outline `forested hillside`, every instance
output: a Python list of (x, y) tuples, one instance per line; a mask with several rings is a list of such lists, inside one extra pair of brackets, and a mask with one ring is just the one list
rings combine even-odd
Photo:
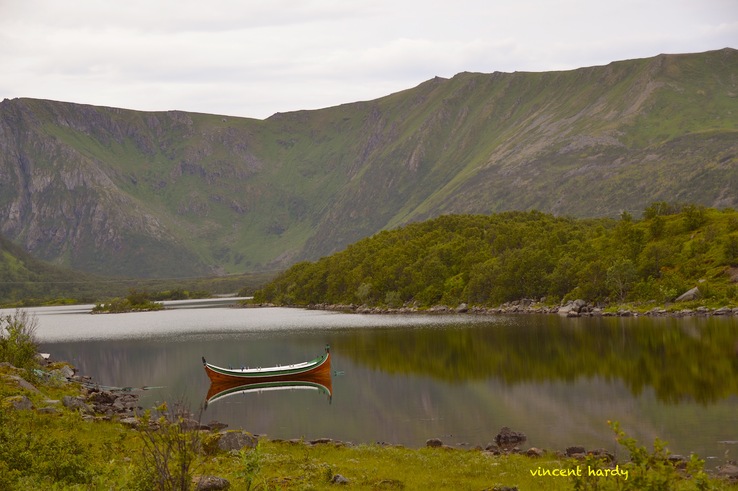
[(738, 206), (738, 51), (729, 48), (699, 54), (665, 55), (567, 71), (539, 73), (461, 73), (449, 79), (437, 78), (383, 98), (312, 111), (280, 113), (263, 120), (172, 111), (147, 112), (32, 99), (0, 101), (0, 233), (36, 257), (61, 266), (106, 276), (162, 277), (215, 275), (282, 269), (300, 260), (315, 260), (379, 231), (446, 214), (487, 214), (504, 211), (537, 209), (555, 215), (616, 218), (622, 210), (637, 216), (652, 201), (682, 201), (717, 208)]
[(319, 303), (426, 307), (442, 304), (454, 307), (460, 304), (491, 306), (518, 299), (536, 299), (550, 303), (579, 298), (594, 302), (670, 302), (697, 285), (704, 301), (735, 303), (738, 298), (738, 213), (732, 209), (720, 210), (694, 205), (676, 205), (657, 201), (644, 210), (643, 219), (637, 220), (625, 212), (619, 219), (586, 219), (564, 218), (538, 212), (506, 212), (489, 216), (475, 215), (450, 215), (380, 233), (351, 245), (345, 250), (314, 262), (303, 262), (295, 265), (256, 294), (255, 301), (302, 305)]

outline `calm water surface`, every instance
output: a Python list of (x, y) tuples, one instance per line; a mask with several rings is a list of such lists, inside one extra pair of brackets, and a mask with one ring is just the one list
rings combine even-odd
[(185, 400), (197, 413), (210, 386), (199, 357), (223, 366), (288, 364), (313, 358), (329, 343), (332, 349), (333, 398), (315, 391), (298, 389), (240, 394), (209, 404), (202, 414), (202, 421), (216, 420), (275, 438), (326, 437), (357, 443), (384, 442), (420, 447), (429, 438), (439, 438), (451, 445), (487, 445), (504, 425), (528, 434), (526, 445), (558, 450), (574, 444), (619, 450), (606, 421), (618, 420), (627, 433), (650, 446), (655, 436), (667, 441), (673, 453), (695, 453), (719, 463), (738, 454), (738, 408), (738, 320), (731, 318), (697, 318), (675, 319), (621, 318), (571, 319), (545, 315), (476, 317), (468, 316), (377, 316), (276, 308), (263, 309), (197, 308), (199, 304), (175, 303), (180, 308), (157, 312), (104, 315), (90, 315), (88, 306), (31, 309), (38, 316), (38, 334), (42, 350), (71, 363), (103, 385), (160, 387), (143, 392), (142, 405), (148, 408), (160, 401)]

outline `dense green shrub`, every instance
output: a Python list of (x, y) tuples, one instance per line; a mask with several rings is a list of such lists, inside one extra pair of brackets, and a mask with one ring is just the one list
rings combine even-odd
[(495, 305), (525, 298), (541, 300), (582, 298), (594, 302), (670, 302), (683, 292), (698, 285), (710, 294), (702, 296), (712, 302), (730, 302), (735, 296), (728, 269), (738, 263), (737, 212), (733, 210), (716, 210), (694, 205), (675, 205), (661, 202), (649, 206), (640, 222), (625, 213), (620, 220), (563, 218), (537, 212), (509, 212), (492, 215), (450, 215), (384, 232), (360, 241), (337, 253), (313, 263), (305, 262), (295, 265), (254, 294), (255, 301), (301, 305), (320, 303), (380, 305), (394, 306), (410, 304), (422, 307), (443, 304)]
[(65, 490), (67, 485), (88, 484), (92, 480), (93, 472), (89, 463), (92, 457), (89, 448), (81, 444), (73, 433), (47, 432), (37, 426), (36, 431), (28, 431), (28, 414), (22, 414), (17, 411), (0, 407), (0, 489), (49, 489), (51, 485), (56, 485)]

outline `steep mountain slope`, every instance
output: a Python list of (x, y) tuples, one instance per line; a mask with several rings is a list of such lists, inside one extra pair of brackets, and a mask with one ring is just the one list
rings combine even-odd
[(0, 105), (0, 232), (39, 257), (92, 273), (144, 276), (182, 276), (280, 267), (300, 259), (313, 259), (332, 252), (376, 231), (444, 213), (485, 213), (513, 209), (532, 209), (578, 216), (614, 216), (624, 209), (637, 213), (653, 200), (690, 201), (710, 206), (737, 206), (738, 180), (738, 50), (726, 49), (702, 54), (662, 56), (564, 72), (460, 74), (449, 80), (436, 78), (414, 88), (376, 100), (311, 111), (277, 114), (263, 121), (174, 111), (151, 113), (28, 99), (5, 100)]

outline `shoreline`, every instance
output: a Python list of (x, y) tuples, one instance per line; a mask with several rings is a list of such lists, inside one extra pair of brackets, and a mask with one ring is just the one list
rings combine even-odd
[(738, 316), (738, 307), (725, 306), (716, 308), (704, 306), (698, 306), (693, 308), (669, 309), (660, 306), (645, 310), (630, 308), (624, 305), (603, 307), (580, 300), (571, 301), (561, 306), (552, 306), (529, 300), (521, 300), (503, 304), (497, 307), (469, 306), (465, 304), (461, 304), (455, 308), (444, 305), (436, 305), (428, 308), (406, 307), (396, 308), (349, 304), (333, 304), (323, 303), (303, 305), (279, 305), (267, 303), (254, 303), (242, 304), (247, 308), (257, 308), (280, 307), (362, 314), (387, 315), (438, 314), (481, 315), (529, 314), (553, 314), (569, 318), (584, 317), (637, 317), (641, 316), (650, 317), (725, 317)]

